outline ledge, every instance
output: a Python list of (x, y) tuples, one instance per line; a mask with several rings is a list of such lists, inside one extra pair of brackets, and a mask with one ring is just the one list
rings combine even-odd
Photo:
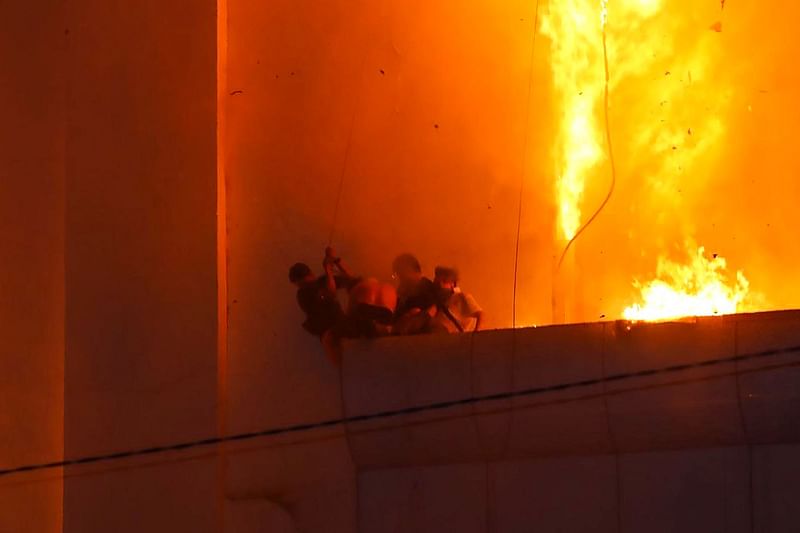
[[(466, 405), (346, 425), (346, 432), (353, 459), (360, 468), (451, 463), (531, 457), (613, 453), (739, 445), (799, 442), (800, 434), (800, 354), (792, 353), (593, 384), (536, 395)], [(342, 369), (343, 410), (348, 417), (426, 404), (562, 384), (604, 379), (610, 376), (731, 357), (800, 345), (800, 311), (776, 312), (709, 317), (658, 324), (611, 322), (481, 332), (476, 334), (416, 336), (352, 342), (347, 347)]]

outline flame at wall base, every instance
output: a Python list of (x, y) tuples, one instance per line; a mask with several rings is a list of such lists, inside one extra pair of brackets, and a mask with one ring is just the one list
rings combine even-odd
[(645, 284), (635, 283), (641, 293), (642, 302), (627, 307), (622, 314), (625, 319), (637, 321), (656, 321), (667, 320), (690, 316), (706, 316), (731, 314), (743, 311), (743, 303), (749, 292), (749, 282), (741, 271), (737, 271), (733, 280), (726, 274), (727, 264), (725, 259), (715, 254), (710, 260), (705, 257), (704, 247), (699, 247), (688, 264), (680, 264), (661, 256), (658, 261), (656, 279)]

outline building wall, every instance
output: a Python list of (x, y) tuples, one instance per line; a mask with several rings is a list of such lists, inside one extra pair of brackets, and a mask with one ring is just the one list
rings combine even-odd
[[(592, 324), (480, 333), (471, 338), (394, 339), (353, 344), (345, 357), (343, 382), (346, 414), (352, 417), (512, 391), (518, 396), (347, 424), (348, 444), (359, 471), (359, 532), (440, 531), (446, 528), (478, 532), (570, 531), (627, 532), (790, 532), (800, 530), (800, 513), (794, 503), (800, 495), (800, 393), (798, 312), (786, 312), (704, 319), (669, 324)], [(680, 371), (635, 373), (679, 366)], [(715, 364), (704, 363), (734, 357), (741, 359)], [(573, 384), (544, 392), (541, 388)]]
[(368, 471), (360, 474), (360, 529), (361, 533), (407, 531), (436, 532), (448, 528), (472, 532), (524, 532), (539, 531), (582, 532), (774, 532), (789, 533), (797, 530), (800, 520), (795, 504), (800, 488), (798, 465), (800, 449), (797, 445), (765, 445), (752, 448), (718, 448), (565, 458), (545, 458), (484, 464), (450, 465)]
[[(70, 3), (67, 15), (68, 41), (68, 85), (66, 131), (66, 324), (65, 455), (77, 457), (210, 437), (217, 432), (216, 104), (216, 1), (149, 0), (142, 2), (83, 0)], [(218, 526), (217, 467), (213, 454), (196, 457), (161, 457), (156, 460), (69, 468), (65, 482), (65, 531), (212, 531)]]
[[(515, 338), (505, 333), (475, 337), (416, 339), (377, 345), (381, 380), (357, 379), (343, 391), (340, 373), (324, 360), (318, 342), (303, 332), (285, 271), (297, 259), (317, 266), (329, 237), (357, 272), (388, 279), (390, 259), (399, 251), (417, 252), (428, 274), (438, 262), (460, 266), (466, 287), (486, 306), (493, 326), (511, 326), (519, 188), (524, 184), (518, 287), (518, 324), (549, 322), (554, 220), (548, 51), (540, 42), (532, 59), (534, 2), (435, 2), (394, 0), (339, 2), (227, 0), (225, 42), (217, 42), (217, 2), (85, 0), (62, 5), (44, 1), (15, 5), (2, 24), (4, 79), (0, 95), (12, 103), (3, 133), (0, 232), (5, 256), (2, 265), (3, 368), (0, 431), (17, 437), (0, 443), (2, 465), (168, 444), (216, 434), (221, 418), (231, 433), (339, 417), (353, 391), (370, 410), (399, 389), (398, 402), (447, 398), (446, 392), (499, 391), (512, 384)], [(595, 516), (600, 527), (636, 532), (654, 520), (681, 530), (696, 498), (660, 492), (663, 485), (703, 496), (712, 511), (697, 523), (710, 528), (752, 520), (757, 531), (792, 531), (797, 487), (795, 437), (751, 441), (735, 419), (715, 418), (714, 390), (695, 404), (677, 403), (655, 414), (680, 426), (690, 408), (700, 405), (715, 424), (687, 426), (691, 437), (714, 435), (691, 451), (650, 451), (625, 405), (610, 405), (629, 447), (621, 449), (595, 417), (609, 409), (602, 401), (517, 418), (516, 434), (508, 434), (509, 414), (481, 416), (476, 426), (457, 422), (438, 432), (413, 425), (365, 442), (345, 427), (229, 447), (224, 462), (208, 450), (68, 469), (39, 478), (17, 477), (1, 486), (0, 529), (42, 531), (369, 531), (417, 529), (512, 530), (535, 519), (581, 529)], [(774, 51), (791, 32), (791, 5), (779, 9), (726, 11), (724, 66), (712, 72), (741, 84), (723, 176), (736, 176), (736, 202), (688, 205), (687, 213), (714, 213), (703, 231), (738, 250), (759, 250), (775, 280), (788, 278), (798, 249), (788, 226), (766, 220), (793, 204), (794, 145), (782, 141), (796, 121), (795, 74)], [(627, 242), (626, 209), (634, 197), (621, 195), (577, 260), (589, 304), (580, 316), (595, 320), (605, 308), (596, 298), (623, 283), (616, 270), (641, 251), (634, 246), (606, 263), (607, 243)], [(531, 364), (522, 374), (543, 386), (572, 372), (590, 376), (604, 371), (596, 350), (581, 351), (593, 338), (592, 328), (542, 330), (549, 357), (548, 373)], [(227, 181), (227, 368), (218, 364), (217, 175), (220, 158)], [(764, 436), (791, 429), (781, 408), (797, 400), (790, 394), (747, 412)], [(224, 143), (218, 153), (217, 47), (224, 49)], [(660, 449), (694, 447), (674, 432), (653, 430)], [(742, 467), (746, 458), (752, 503), (742, 508)], [(734, 214), (758, 197), (757, 223)], [(475, 361), (442, 357), (449, 350), (474, 350)], [(549, 424), (560, 438), (542, 439), (536, 424)], [(403, 379), (416, 371), (425, 378), (405, 391)], [(733, 246), (738, 234), (762, 247)], [(774, 306), (795, 302), (791, 287)], [(640, 174), (626, 173), (629, 192)], [(444, 383), (470, 376), (451, 391)], [(712, 330), (704, 342), (714, 345), (720, 338)], [(730, 378), (718, 390), (732, 395)], [(216, 394), (224, 376), (228, 394)]]
[[(63, 132), (64, 100), (64, 17), (62, 1), (14, 2), (3, 6), (3, 15), (0, 19), (0, 101), (3, 107), (3, 121), (0, 127), (0, 350), (0, 468), (25, 464), (60, 460), (63, 455), (64, 324), (64, 285), (63, 281), (64, 213)], [(0, 479), (0, 531), (56, 533), (61, 531), (62, 505), (62, 486), (59, 470)]]

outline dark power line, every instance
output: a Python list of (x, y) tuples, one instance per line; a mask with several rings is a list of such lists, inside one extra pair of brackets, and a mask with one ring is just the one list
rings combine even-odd
[(611, 375), (601, 378), (570, 382), (485, 395), (473, 396), (463, 398), (365, 414), (331, 419), (308, 423), (269, 428), (262, 430), (146, 448), (133, 449), (109, 454), (95, 455), (46, 463), (32, 464), (0, 469), (0, 477), (18, 474), (66, 467), (100, 463), (222, 444), (308, 431), (347, 424), (392, 418), (424, 412), (442, 410), (460, 406), (524, 397), (536, 396), (548, 393), (588, 387), (600, 384), (625, 381), (637, 378), (676, 373), (694, 369), (755, 360), (784, 355), (797, 355), (800, 351), (800, 345), (768, 350), (729, 357), (709, 359), (697, 362)]

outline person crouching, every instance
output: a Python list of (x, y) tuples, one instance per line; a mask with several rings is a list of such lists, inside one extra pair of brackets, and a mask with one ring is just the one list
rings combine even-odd
[(431, 321), (431, 333), (455, 333), (473, 331), (479, 331), (485, 323), (485, 313), (471, 294), (462, 292), (458, 285), (459, 279), (458, 271), (453, 268), (438, 266), (435, 270), (434, 284), (436, 288), (437, 299), (436, 312)]

